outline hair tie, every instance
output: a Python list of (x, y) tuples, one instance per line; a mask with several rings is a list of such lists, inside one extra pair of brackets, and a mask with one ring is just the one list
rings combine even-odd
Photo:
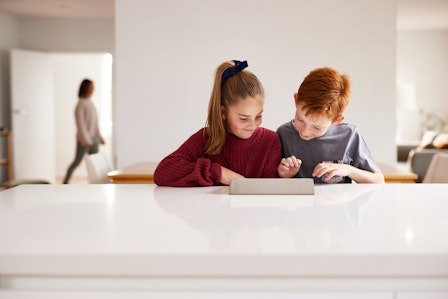
[(222, 79), (224, 80), (245, 69), (248, 65), (247, 61), (243, 61), (233, 60), (234, 64), (235, 62), (235, 67), (232, 67), (225, 70), (222, 75)]

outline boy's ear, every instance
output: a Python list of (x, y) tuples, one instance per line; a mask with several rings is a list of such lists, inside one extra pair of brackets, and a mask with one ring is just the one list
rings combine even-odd
[(297, 107), (298, 93), (294, 93), (295, 106), (296, 105)]
[(340, 115), (333, 121), (332, 125), (337, 125), (342, 122), (345, 118), (345, 117), (344, 115)]

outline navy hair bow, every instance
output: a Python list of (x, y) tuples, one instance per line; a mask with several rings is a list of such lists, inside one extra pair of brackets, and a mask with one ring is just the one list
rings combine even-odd
[(222, 79), (224, 80), (245, 69), (248, 65), (247, 61), (241, 61), (233, 60), (235, 64), (235, 67), (229, 68), (224, 71), (222, 75)]

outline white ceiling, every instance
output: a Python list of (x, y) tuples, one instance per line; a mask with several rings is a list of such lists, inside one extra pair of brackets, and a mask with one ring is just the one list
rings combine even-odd
[(39, 17), (46, 18), (50, 17), (59, 18), (80, 18), (103, 19), (114, 19), (114, 0), (0, 0), (0, 11), (17, 16), (30, 17)]
[(448, 0), (397, 0), (398, 5), (397, 8), (397, 29), (448, 29)]
[[(18, 16), (35, 17), (81, 18), (110, 19), (114, 19), (114, 0), (0, 0), (0, 11)], [(426, 29), (443, 28), (448, 29), (448, 0), (397, 0), (398, 5), (397, 10), (398, 14), (397, 19), (397, 29)]]

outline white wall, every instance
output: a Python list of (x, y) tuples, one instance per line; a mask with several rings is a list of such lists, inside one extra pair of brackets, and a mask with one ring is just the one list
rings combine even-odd
[(448, 121), (448, 29), (439, 29), (435, 30), (402, 30), (398, 31), (397, 40), (397, 83), (410, 83), (415, 85), (415, 96), (417, 104), (417, 109), (413, 112), (415, 115), (412, 120), (406, 127), (408, 139), (419, 139), (425, 128), (423, 122), (423, 114), (418, 112), (423, 109), (426, 112), (431, 111), (445, 116), (445, 120)]
[(267, 93), (263, 125), (274, 130), (283, 123), (292, 119), (294, 114), (293, 95), (303, 78), (315, 67), (331, 66), (348, 73), (353, 81), (352, 100), (346, 112), (346, 120), (359, 126), (376, 160), (391, 163), (395, 162), (395, 129), (396, 1), (344, 0), (335, 1), (319, 0), (284, 0), (275, 2), (266, 0), (192, 1), (169, 0), (165, 1), (116, 0), (116, 47), (115, 136), (118, 167), (144, 160), (159, 160), (174, 150), (190, 135), (204, 125), (214, 70), (222, 61), (234, 59), (248, 60), (250, 70), (257, 74), (264, 84)]
[(49, 19), (39, 18), (19, 18), (19, 25), (20, 47), (24, 49), (29, 49), (41, 51), (70, 52), (102, 52), (113, 53), (114, 49), (114, 20), (69, 19), (47, 18)]

